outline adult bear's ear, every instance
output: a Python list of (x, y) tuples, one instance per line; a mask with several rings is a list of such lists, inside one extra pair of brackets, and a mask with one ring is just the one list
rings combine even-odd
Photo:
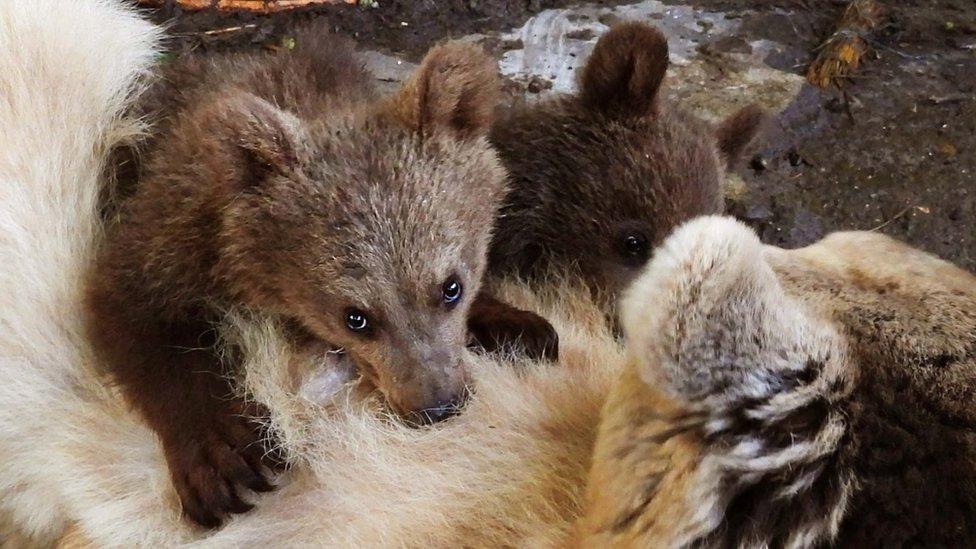
[(716, 131), (716, 137), (719, 150), (727, 168), (731, 168), (740, 160), (759, 133), (767, 117), (765, 112), (758, 105), (750, 104), (722, 121)]
[(642, 117), (654, 114), (661, 85), (669, 63), (667, 41), (663, 34), (652, 26), (643, 23), (629, 22), (615, 26), (600, 38), (579, 77), (579, 96), (584, 105), (591, 109), (613, 116), (624, 117)]
[(388, 111), (401, 123), (423, 135), (442, 132), (448, 132), (460, 138), (479, 137), (487, 134), (499, 95), (500, 83), (495, 62), (479, 47), (472, 44), (458, 41), (452, 41), (433, 47), (425, 56), (420, 66), (386, 106)]

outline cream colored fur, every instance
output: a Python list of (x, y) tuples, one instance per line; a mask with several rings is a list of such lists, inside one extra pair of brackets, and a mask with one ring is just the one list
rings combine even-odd
[[(295, 461), (277, 491), (257, 499), (257, 508), (211, 533), (194, 530), (181, 517), (156, 440), (96, 374), (81, 334), (80, 279), (99, 233), (95, 208), (106, 149), (139, 127), (120, 115), (152, 56), (156, 32), (111, 1), (0, 3), (0, 279), (0, 527), (25, 533), (38, 545), (62, 539), (99, 546), (449, 546), (680, 545), (709, 534), (724, 518), (731, 493), (771, 470), (791, 470), (834, 450), (844, 426), (835, 416), (783, 452), (750, 432), (731, 446), (706, 445), (702, 436), (721, 433), (732, 420), (727, 413), (745, 398), (763, 402), (750, 419), (773, 422), (819, 397), (842, 397), (857, 377), (835, 317), (852, 299), (837, 291), (825, 300), (810, 280), (830, 289), (855, 275), (877, 282), (892, 279), (912, 284), (919, 297), (948, 288), (971, 300), (976, 291), (973, 276), (879, 235), (843, 234), (796, 252), (762, 246), (749, 229), (724, 218), (703, 218), (687, 224), (664, 243), (622, 307), (627, 349), (611, 338), (603, 311), (570, 284), (555, 284), (537, 296), (516, 283), (501, 286), (510, 301), (550, 316), (561, 335), (561, 363), (551, 366), (498, 357), (477, 359), (473, 400), (460, 416), (430, 429), (408, 429), (385, 415), (376, 400), (357, 390), (355, 375), (341, 357), (325, 353), (312, 359), (292, 353), (271, 321), (243, 312), (228, 315), (224, 336), (245, 350), (245, 387), (272, 410), (272, 422)], [(836, 535), (851, 485), (843, 485), (827, 514), (798, 524), (787, 544), (806, 547)], [(811, 357), (824, 362), (811, 384), (786, 392), (774, 381), (802, 371)], [(928, 345), (952, 345), (953, 340), (932, 332)], [(795, 489), (810, 480), (800, 475), (783, 489)], [(730, 474), (740, 485), (719, 482)]]
[[(65, 493), (76, 476), (72, 461), (62, 454), (63, 445), (88, 436), (89, 417), (119, 411), (104, 389), (89, 382), (87, 349), (81, 335), (80, 296), (82, 278), (98, 228), (95, 211), (104, 160), (111, 146), (128, 138), (141, 129), (138, 123), (122, 116), (155, 54), (159, 31), (115, 0), (8, 0), (0, 3), (0, 210), (0, 376), (6, 380), (0, 390), (0, 514), (7, 514), (38, 542), (57, 534), (64, 522), (76, 516)], [(71, 426), (62, 422), (64, 417), (73, 418)]]

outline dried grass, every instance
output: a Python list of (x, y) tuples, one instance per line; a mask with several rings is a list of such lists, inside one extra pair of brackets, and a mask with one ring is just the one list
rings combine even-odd
[(819, 48), (819, 53), (809, 67), (806, 76), (808, 82), (815, 86), (826, 88), (832, 85), (840, 88), (844, 80), (854, 74), (858, 67), (862, 57), (870, 50), (865, 36), (880, 24), (883, 12), (881, 5), (873, 0), (852, 0), (845, 10), (837, 25), (837, 29)]

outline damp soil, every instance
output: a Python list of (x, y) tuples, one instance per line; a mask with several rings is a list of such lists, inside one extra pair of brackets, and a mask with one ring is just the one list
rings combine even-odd
[[(971, 0), (901, 0), (883, 2), (887, 11), (885, 24), (871, 35), (872, 49), (855, 76), (840, 89), (804, 88), (794, 103), (771, 122), (766, 138), (756, 155), (737, 170), (747, 183), (747, 191), (729, 204), (730, 212), (756, 228), (766, 242), (788, 247), (804, 246), (835, 230), (875, 230), (892, 235), (976, 272), (976, 11)], [(156, 22), (168, 22), (173, 37), (169, 46), (176, 56), (188, 50), (219, 51), (282, 47), (296, 26), (314, 22), (353, 36), (365, 46), (416, 61), (430, 45), (442, 39), (514, 28), (542, 9), (571, 6), (580, 2), (553, 0), (444, 0), (380, 1), (378, 7), (331, 5), (266, 16), (202, 12), (190, 13), (164, 8), (151, 13)], [(816, 48), (832, 31), (845, 3), (832, 0), (665, 0), (725, 12), (727, 17), (742, 19), (741, 39), (769, 38), (787, 47), (766, 61), (771, 67), (802, 73)], [(240, 30), (206, 34), (237, 26)], [(603, 5), (626, 3), (606, 1)]]
[[(355, 4), (331, 4), (297, 9), (265, 16), (238, 12), (229, 14), (210, 10), (188, 12), (172, 7), (149, 10), (154, 22), (168, 24), (171, 33), (170, 49), (178, 54), (189, 49), (208, 51), (244, 50), (259, 47), (276, 48), (299, 26), (313, 23), (353, 37), (363, 46), (399, 56), (416, 62), (430, 46), (441, 40), (513, 28), (542, 10), (579, 4), (571, 0), (382, 0)], [(605, 0), (592, 3), (598, 5), (614, 5), (626, 3), (622, 1)], [(245, 27), (240, 30), (219, 32), (233, 27)]]
[[(739, 170), (747, 184), (747, 194), (729, 205), (731, 212), (757, 228), (765, 242), (790, 247), (806, 245), (835, 230), (878, 230), (976, 271), (976, 9), (970, 0), (885, 2), (885, 23), (870, 36), (872, 50), (854, 77), (840, 90), (805, 87), (794, 103), (771, 124), (763, 149)], [(844, 5), (840, 1), (739, 1), (701, 0), (691, 3), (709, 9), (727, 10), (731, 16), (744, 18), (741, 30), (744, 40), (764, 38), (786, 44), (785, 53), (765, 61), (776, 68), (803, 73), (817, 46), (831, 33)]]

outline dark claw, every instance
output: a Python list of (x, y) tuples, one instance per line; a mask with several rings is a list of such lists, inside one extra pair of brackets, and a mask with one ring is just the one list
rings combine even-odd
[(253, 509), (254, 505), (246, 502), (242, 500), (235, 490), (234, 492), (227, 510), (231, 513), (236, 514), (241, 514), (246, 513)]
[(210, 529), (218, 527), (221, 522), (218, 517), (204, 507), (195, 491), (187, 486), (186, 488), (192, 491), (192, 494), (180, 494), (184, 514), (193, 521), (203, 527)]
[(264, 454), (262, 442), (264, 435), (261, 426), (239, 413), (242, 403), (229, 403), (226, 409), (212, 411), (208, 417), (183, 423), (199, 426), (200, 431), (189, 432), (182, 431), (164, 440), (164, 447), (174, 484), (188, 518), (206, 528), (217, 528), (228, 515), (249, 512), (254, 506), (240, 498), (240, 490), (246, 488), (256, 492), (267, 492), (275, 488), (264, 476), (265, 469), (262, 460)]

